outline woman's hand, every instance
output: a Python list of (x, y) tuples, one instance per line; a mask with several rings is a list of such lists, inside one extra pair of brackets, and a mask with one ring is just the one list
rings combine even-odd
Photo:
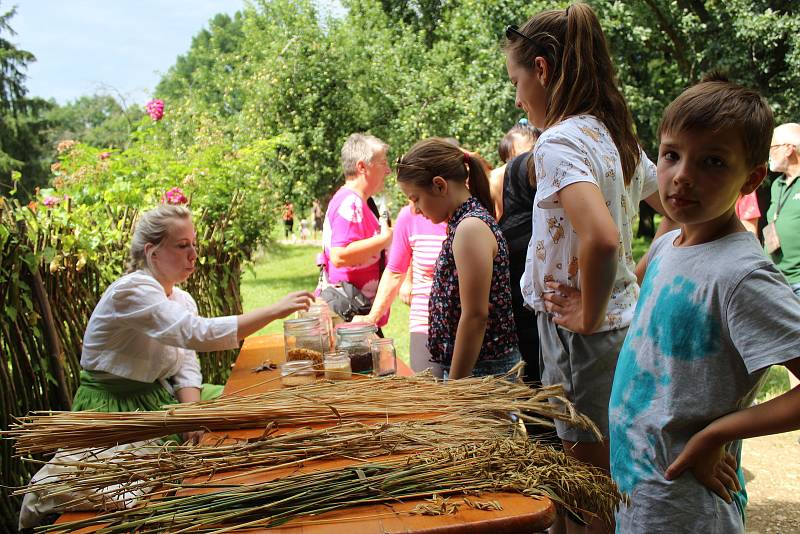
[(313, 294), (307, 291), (300, 291), (290, 293), (272, 306), (272, 309), (275, 319), (282, 319), (297, 311), (303, 310), (304, 311), (309, 309), (310, 305), (314, 302), (315, 298)]
[(580, 334), (591, 334), (592, 332), (586, 331), (583, 320), (581, 292), (575, 288), (562, 284), (554, 282), (547, 282), (546, 285), (549, 291), (544, 293), (545, 307), (546, 311), (554, 315), (553, 322), (558, 325)]
[(405, 304), (410, 306), (411, 302), (412, 287), (412, 283), (410, 277), (407, 277), (402, 284), (399, 290), (399, 297), (401, 301)]
[(735, 457), (724, 449), (724, 445), (716, 445), (708, 436), (708, 432), (704, 429), (693, 436), (687, 443), (683, 450), (665, 472), (665, 479), (673, 480), (689, 469), (698, 481), (730, 504), (732, 500), (730, 492), (742, 490), (736, 471), (737, 465)]
[(354, 315), (350, 323), (363, 323), (376, 324), (376, 320), (370, 315)]

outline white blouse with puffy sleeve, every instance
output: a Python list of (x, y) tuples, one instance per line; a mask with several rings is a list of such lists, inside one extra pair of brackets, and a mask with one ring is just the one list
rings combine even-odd
[(81, 365), (85, 370), (106, 372), (129, 379), (149, 383), (158, 380), (170, 379), (174, 388), (202, 387), (202, 376), (195, 351), (212, 351), (238, 348), (236, 316), (209, 318), (198, 317), (195, 300), (187, 292), (175, 287), (169, 297), (157, 280), (146, 272), (137, 271), (125, 275), (111, 284), (104, 293), (92, 314), (84, 336)]

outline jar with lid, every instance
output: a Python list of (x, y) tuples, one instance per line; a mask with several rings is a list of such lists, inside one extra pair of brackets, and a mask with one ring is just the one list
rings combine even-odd
[(314, 369), (314, 362), (310, 360), (295, 360), (293, 361), (287, 361), (280, 364), (281, 382), (283, 386), (288, 387), (300, 386), (314, 383), (316, 379), (316, 372)]
[(319, 318), (314, 317), (301, 318), (285, 320), (283, 324), (284, 334), (285, 357), (287, 362), (298, 360), (311, 360), (316, 366), (318, 370), (322, 370), (323, 354), (325, 350), (323, 344)]
[(377, 326), (367, 323), (347, 323), (339, 325), (336, 329), (337, 340), (336, 345), (337, 350), (343, 350), (347, 352), (350, 357), (352, 371), (356, 373), (365, 374), (372, 372), (372, 356), (370, 346), (370, 341), (377, 338)]
[(352, 371), (350, 357), (346, 351), (342, 350), (336, 350), (334, 351), (325, 353), (324, 360), (325, 378), (329, 380), (348, 380), (352, 378)]
[(308, 310), (299, 312), (298, 316), (302, 318), (311, 317), (317, 318), (320, 322), (323, 345), (326, 351), (333, 350), (335, 343), (333, 332), (333, 327), (330, 309), (325, 301), (320, 300), (311, 304)]
[(370, 345), (373, 364), (373, 374), (378, 377), (389, 376), (396, 374), (396, 350), (394, 344), (393, 339), (389, 338), (379, 338), (371, 341)]

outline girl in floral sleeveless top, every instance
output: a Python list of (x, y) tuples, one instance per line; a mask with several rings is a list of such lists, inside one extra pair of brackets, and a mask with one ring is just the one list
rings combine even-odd
[(419, 142), (397, 162), (397, 180), (402, 192), (414, 203), (414, 209), (435, 223), (447, 222), (447, 235), (435, 268), (429, 304), (430, 324), (428, 347), (433, 360), (442, 364), (450, 379), (504, 373), (520, 361), (511, 303), (510, 276), (507, 244), (494, 219), (494, 209), (482, 160), (439, 138), (431, 138)]

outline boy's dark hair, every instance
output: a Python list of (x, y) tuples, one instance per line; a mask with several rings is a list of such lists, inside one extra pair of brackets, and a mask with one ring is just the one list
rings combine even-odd
[(729, 81), (726, 75), (719, 72), (712, 72), (705, 76), (702, 81), (686, 90), (667, 106), (659, 127), (659, 138), (666, 132), (675, 133), (688, 130), (708, 130), (714, 133), (727, 128), (734, 128), (740, 135), (745, 151), (746, 164), (750, 167), (763, 164), (768, 160), (770, 146), (774, 128), (774, 120), (772, 111), (768, 103), (757, 91), (741, 86)]

